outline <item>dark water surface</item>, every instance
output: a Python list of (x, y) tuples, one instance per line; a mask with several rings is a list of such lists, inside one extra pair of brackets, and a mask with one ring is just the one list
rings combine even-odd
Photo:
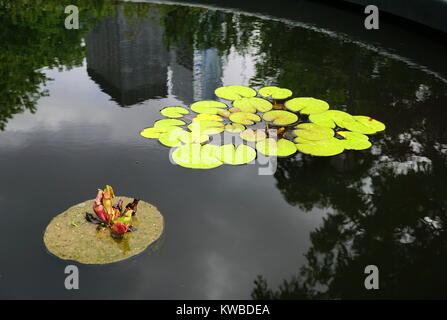
[[(447, 102), (447, 75), (418, 61), (447, 48), (430, 40), (412, 58), (393, 48), (378, 49), (376, 42), (366, 43), (321, 28), (315, 23), (276, 19), (232, 11), (189, 6), (107, 1), (74, 1), (81, 9), (81, 30), (64, 30), (62, 1), (38, 1), (31, 7), (23, 0), (1, 5), (0, 54), (0, 197), (2, 224), (0, 252), (0, 298), (251, 298), (282, 297), (311, 298), (446, 298), (447, 238), (445, 228), (447, 217), (447, 130), (445, 126)], [(375, 117), (388, 125), (386, 132), (371, 137), (373, 149), (348, 152), (334, 158), (317, 158), (301, 155), (279, 160), (274, 176), (259, 176), (257, 165), (225, 166), (207, 171), (188, 170), (169, 163), (169, 150), (156, 141), (142, 138), (138, 132), (160, 118), (159, 109), (171, 105), (186, 106), (197, 100), (215, 99), (214, 90), (221, 85), (240, 84), (253, 86), (276, 85), (292, 89), (296, 96), (311, 96), (327, 100), (334, 109)], [(80, 291), (67, 291), (64, 287), (66, 262), (47, 254), (41, 237), (50, 219), (70, 206), (94, 197), (96, 188), (112, 184), (118, 194), (138, 197), (156, 205), (165, 217), (166, 227), (161, 243), (132, 260), (104, 266), (80, 266)], [(364, 268), (371, 263), (380, 269), (380, 290), (372, 292), (364, 289)], [(268, 288), (263, 281), (254, 282), (258, 274), (268, 281)], [(406, 37), (401, 48), (414, 46)], [(431, 66), (440, 62), (428, 57)]]

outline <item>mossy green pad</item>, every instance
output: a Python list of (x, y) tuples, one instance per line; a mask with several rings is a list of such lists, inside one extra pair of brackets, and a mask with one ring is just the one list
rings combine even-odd
[[(86, 264), (103, 264), (115, 262), (129, 258), (142, 252), (151, 244), (155, 242), (162, 234), (164, 227), (164, 221), (160, 212), (152, 205), (143, 201), (139, 202), (136, 215), (132, 218), (132, 224), (137, 230), (133, 232), (128, 232), (121, 238), (114, 237), (108, 228), (98, 230), (98, 226), (89, 222), (85, 218), (86, 212), (94, 214), (92, 208), (93, 200), (89, 200), (72, 207), (52, 219), (50, 223), (47, 227), (44, 236), (44, 242), (49, 252), (62, 259), (75, 261)], [(123, 200), (125, 205), (134, 199), (123, 197), (116, 197), (114, 203), (121, 199)]]

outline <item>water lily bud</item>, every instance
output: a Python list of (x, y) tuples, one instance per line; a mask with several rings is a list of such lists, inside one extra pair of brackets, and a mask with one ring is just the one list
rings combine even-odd
[(127, 232), (128, 228), (126, 225), (120, 222), (116, 222), (112, 228), (112, 230), (115, 234), (120, 235), (125, 234), (123, 233)]

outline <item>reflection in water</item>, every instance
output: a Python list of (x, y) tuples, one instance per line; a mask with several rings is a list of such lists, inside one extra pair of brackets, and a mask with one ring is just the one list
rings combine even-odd
[(88, 71), (93, 80), (99, 84), (103, 90), (122, 106), (130, 106), (152, 98), (167, 96), (167, 85), (168, 53), (163, 44), (164, 27), (159, 22), (160, 17), (157, 8), (151, 8), (143, 18), (125, 16), (123, 7), (118, 7), (117, 13), (101, 21), (86, 37)]
[[(253, 298), (337, 298), (446, 297), (442, 289), (447, 285), (443, 272), (447, 259), (447, 242), (445, 228), (447, 221), (447, 200), (445, 192), (447, 177), (447, 132), (445, 128), (446, 85), (431, 75), (390, 58), (316, 31), (232, 13), (190, 7), (123, 3), (112, 1), (74, 1), (81, 9), (82, 30), (67, 32), (59, 26), (63, 10), (58, 1), (46, 0), (30, 9), (26, 1), (15, 1), (1, 7), (0, 16), (3, 22), (0, 37), (6, 45), (0, 53), (0, 93), (0, 131), (15, 114), (35, 110), (40, 98), (46, 94), (45, 83), (49, 80), (42, 68), (69, 69), (82, 64), (86, 56), (88, 71), (94, 81), (121, 106), (129, 106), (157, 97), (165, 97), (174, 103), (191, 104), (194, 100), (214, 99), (214, 88), (233, 82), (236, 62), (231, 59), (231, 52), (244, 57), (254, 65), (254, 75), (242, 84), (255, 86), (276, 85), (292, 89), (296, 96), (313, 96), (328, 101), (333, 109), (344, 110), (352, 114), (366, 114), (387, 123), (387, 131), (371, 137), (374, 146), (371, 150), (347, 153), (330, 159), (300, 155), (279, 161), (275, 176), (277, 189), (281, 192), (281, 211), (289, 205), (296, 206), (298, 220), (318, 209), (328, 212), (321, 226), (310, 232), (311, 247), (307, 251), (305, 264), (297, 266), (299, 276), (288, 281), (278, 290), (270, 289), (263, 279), (258, 279)], [(168, 202), (173, 211), (184, 211), (171, 201), (173, 196), (162, 188), (150, 189), (152, 182), (133, 166), (127, 164), (149, 153), (156, 169), (146, 165), (145, 170), (161, 180), (176, 177), (192, 197), (197, 196), (189, 187), (201, 181), (204, 192), (219, 177), (223, 190), (235, 190), (235, 181), (226, 181), (219, 171), (198, 175), (163, 166), (166, 161), (152, 149), (141, 146), (125, 163), (103, 161), (102, 171), (113, 171), (117, 165), (137, 182), (136, 190), (149, 190)], [(105, 129), (117, 124), (104, 119), (104, 126), (82, 127), (82, 131), (99, 138), (88, 142), (74, 156), (76, 160), (62, 176), (44, 175), (48, 165), (38, 168), (27, 183), (45, 179), (57, 186), (78, 174), (85, 180), (97, 175), (87, 170), (84, 177), (78, 166), (91, 167), (86, 159), (97, 162), (97, 150), (108, 153), (99, 142), (107, 135), (111, 145), (121, 149), (129, 147)], [(226, 236), (240, 222), (240, 230), (253, 228), (259, 234), (272, 232), (257, 219), (241, 220), (250, 214), (242, 204), (233, 221), (226, 215), (213, 217), (213, 208), (225, 206), (228, 202), (213, 193), (211, 204), (204, 200), (184, 220), (193, 230), (182, 239), (191, 239), (201, 232), (202, 220), (214, 218), (219, 221), (209, 224), (210, 234), (224, 227)], [(200, 239), (203, 252), (189, 251), (182, 257), (189, 273), (164, 276), (161, 287), (178, 290), (178, 283), (198, 272), (188, 255), (194, 253), (201, 266), (208, 239)], [(232, 279), (231, 270), (246, 269), (237, 261), (228, 261), (213, 248), (215, 273)], [(380, 291), (368, 292), (363, 288), (364, 267), (369, 264), (378, 265), (380, 272)], [(175, 262), (184, 247), (175, 238), (184, 230), (175, 228), (164, 254)], [(241, 169), (245, 190), (255, 190), (267, 180), (249, 174), (251, 168)], [(289, 278), (282, 268), (253, 269), (243, 275), (248, 284), (260, 270), (271, 269), (279, 277)], [(115, 118), (140, 116), (134, 108), (127, 110), (108, 110)], [(259, 241), (251, 242), (242, 237), (238, 244), (245, 252), (256, 252)], [(246, 203), (246, 193), (231, 194), (234, 203)], [(12, 152), (8, 154), (11, 163), (27, 157)], [(282, 226), (292, 238), (300, 238), (290, 226)], [(162, 274), (168, 268), (157, 260), (159, 268), (151, 274)], [(288, 266), (292, 257), (285, 255), (277, 265)], [(267, 227), (277, 221), (267, 215), (262, 217)], [(66, 125), (63, 137), (73, 139), (70, 128)], [(55, 168), (67, 165), (51, 156)], [(35, 153), (28, 155), (35, 166), (39, 165)], [(194, 289), (180, 291), (201, 297)], [(228, 248), (227, 238), (223, 244), (215, 239), (213, 243)], [(0, 186), (6, 195), (13, 186)], [(253, 199), (253, 212), (262, 210)], [(201, 283), (201, 275), (187, 283)], [(275, 243), (277, 249), (284, 248), (284, 243)], [(234, 269), (220, 267), (234, 263)], [(202, 206), (210, 209), (201, 216)], [(33, 219), (49, 213), (38, 212)], [(259, 265), (254, 257), (250, 266)], [(267, 195), (264, 204), (272, 200)], [(148, 270), (143, 266), (141, 276)]]

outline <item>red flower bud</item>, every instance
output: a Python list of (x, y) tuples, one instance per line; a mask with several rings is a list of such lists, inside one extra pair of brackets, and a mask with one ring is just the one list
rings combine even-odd
[(121, 223), (122, 222), (116, 222), (112, 228), (112, 229), (115, 234), (120, 235), (125, 234), (123, 233), (127, 232), (128, 228), (126, 225)]

